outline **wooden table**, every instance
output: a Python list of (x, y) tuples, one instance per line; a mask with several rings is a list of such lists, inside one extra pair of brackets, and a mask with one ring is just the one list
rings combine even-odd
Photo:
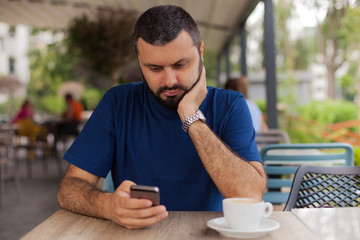
[[(146, 229), (134, 230), (129, 230), (117, 225), (110, 221), (79, 215), (64, 210), (60, 210), (46, 220), (22, 238), (24, 240), (32, 239), (36, 240), (47, 239), (64, 239), (69, 240), (73, 239), (80, 240), (103, 239), (107, 240), (111, 239), (134, 240), (139, 239), (174, 240), (179, 239), (183, 240), (202, 239), (235, 239), (223, 236), (214, 230), (207, 227), (207, 221), (214, 218), (223, 216), (222, 212), (169, 212), (168, 218)], [(303, 240), (304, 239), (308, 240), (319, 239), (314, 233), (290, 212), (273, 212), (270, 218), (280, 223), (280, 228), (269, 233), (260, 239), (276, 240), (281, 239)]]
[(351, 240), (360, 239), (360, 207), (349, 207), (347, 208), (323, 208), (301, 209), (292, 209), (291, 212), (296, 216), (306, 225), (317, 235), (323, 239), (332, 240)]

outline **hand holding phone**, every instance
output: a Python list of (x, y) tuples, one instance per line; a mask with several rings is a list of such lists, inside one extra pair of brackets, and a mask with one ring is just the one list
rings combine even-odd
[(160, 203), (159, 188), (155, 186), (136, 185), (132, 185), (130, 188), (130, 197), (133, 198), (148, 199), (152, 201), (153, 202), (153, 206), (159, 205)]

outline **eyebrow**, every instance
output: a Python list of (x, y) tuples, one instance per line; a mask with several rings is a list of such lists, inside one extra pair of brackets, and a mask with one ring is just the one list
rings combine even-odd
[[(185, 61), (186, 62), (190, 60), (192, 58), (190, 57), (186, 58), (182, 58), (177, 61), (174, 63), (170, 64), (171, 66), (172, 64), (172, 66), (180, 63)], [(144, 66), (149, 67), (162, 67), (162, 65), (158, 65), (149, 63), (143, 63)]]

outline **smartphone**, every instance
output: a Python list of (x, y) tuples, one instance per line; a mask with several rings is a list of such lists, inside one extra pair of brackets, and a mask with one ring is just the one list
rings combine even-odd
[(136, 185), (135, 185), (132, 185), (130, 188), (130, 197), (133, 198), (137, 198), (148, 199), (152, 201), (153, 202), (153, 206), (161, 204), (160, 203), (160, 201), (159, 188), (155, 186)]

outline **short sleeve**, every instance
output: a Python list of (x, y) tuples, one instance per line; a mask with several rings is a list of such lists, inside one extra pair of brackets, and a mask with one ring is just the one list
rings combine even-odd
[(111, 92), (107, 92), (94, 111), (79, 135), (64, 156), (64, 159), (70, 163), (73, 164), (82, 169), (98, 176), (105, 177), (111, 168), (113, 163), (115, 148), (115, 131), (113, 103), (114, 104)]

